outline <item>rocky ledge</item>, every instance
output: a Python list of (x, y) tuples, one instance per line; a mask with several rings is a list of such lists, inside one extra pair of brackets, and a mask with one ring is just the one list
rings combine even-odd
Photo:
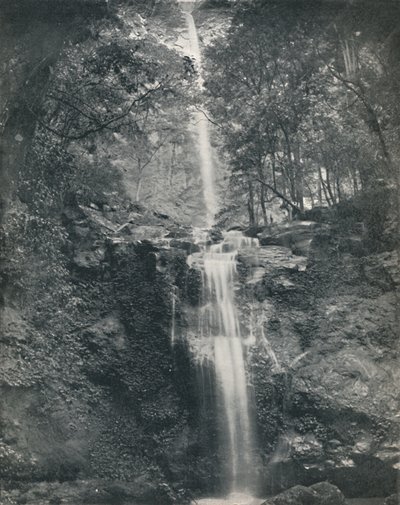
[(264, 465), (260, 472), (266, 491), (272, 488), (276, 491), (297, 484), (309, 485), (325, 479), (336, 484), (347, 497), (387, 496), (395, 492), (400, 472), (400, 446), (398, 442), (400, 399), (398, 388), (400, 377), (398, 365), (399, 253), (395, 248), (385, 251), (372, 249), (362, 224), (352, 224), (351, 229), (335, 224), (299, 221), (248, 231), (251, 235), (258, 236), (262, 245), (257, 258), (243, 250), (239, 255), (243, 280), (240, 305), (253, 314), (258, 314), (257, 321), (268, 343), (256, 342), (249, 350)]

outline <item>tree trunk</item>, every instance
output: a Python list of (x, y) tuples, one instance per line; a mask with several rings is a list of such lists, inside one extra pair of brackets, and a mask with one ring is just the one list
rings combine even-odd
[(336, 184), (337, 194), (338, 202), (341, 202), (342, 198), (342, 196), (340, 184), (340, 179), (339, 175), (336, 175)]
[(293, 153), (294, 159), (295, 176), (296, 194), (296, 200), (300, 207), (301, 211), (304, 211), (304, 198), (303, 175), (303, 168), (301, 162), (300, 151), (300, 147), (297, 142), (294, 147), (294, 155)]
[(329, 207), (331, 207), (333, 203), (330, 199), (328, 194), (325, 182), (322, 175), (322, 171), (320, 165), (318, 168), (319, 178), (319, 180), (320, 182), (324, 193), (325, 199)]
[(169, 165), (168, 178), (170, 187), (172, 187), (173, 177), (173, 170), (175, 165), (176, 155), (176, 144), (174, 143), (172, 143), (171, 156)]
[(264, 185), (261, 184), (260, 193), (260, 201), (261, 205), (264, 224), (268, 224), (267, 211), (266, 207), (265, 194), (265, 189)]
[(317, 184), (317, 196), (319, 205), (322, 206), (322, 186), (321, 181), (319, 176)]
[(332, 202), (332, 204), (334, 204), (336, 203), (336, 199), (331, 186), (329, 174), (329, 169), (326, 169), (326, 187)]
[(272, 169), (273, 182), (273, 186), (276, 190), (277, 185), (276, 180), (276, 163), (275, 154), (273, 153), (271, 157)]
[(289, 208), (296, 213), (296, 214), (301, 212), (300, 208), (297, 206), (291, 201), (283, 194), (279, 191), (269, 184), (261, 180), (259, 180), (259, 182), (269, 189), (277, 196), (281, 199), (282, 199), (285, 204), (287, 208)]
[(290, 139), (288, 134), (285, 128), (284, 128), (282, 124), (280, 126), (284, 136), (286, 145), (286, 151), (288, 162), (288, 168), (286, 171), (286, 175), (288, 180), (288, 184), (290, 196), (293, 201), (296, 201), (296, 190), (295, 171), (292, 154), (292, 149)]
[(142, 166), (140, 158), (138, 161), (138, 173), (137, 186), (135, 200), (137, 202), (141, 201), (140, 200), (140, 195), (142, 184), (143, 167)]
[(137, 187), (135, 200), (136, 202), (140, 202), (140, 195), (142, 184), (142, 177), (140, 177), (137, 184)]
[(254, 207), (254, 192), (253, 185), (251, 181), (249, 181), (248, 184), (248, 191), (249, 189), (248, 198), (248, 202), (247, 202), (249, 218), (249, 225), (253, 227), (256, 223)]

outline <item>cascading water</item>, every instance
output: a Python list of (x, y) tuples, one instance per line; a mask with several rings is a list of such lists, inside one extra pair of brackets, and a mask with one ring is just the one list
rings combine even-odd
[(237, 498), (237, 493), (246, 493), (246, 500), (256, 486), (256, 471), (254, 432), (251, 412), (253, 408), (246, 371), (245, 352), (246, 343), (249, 339), (250, 333), (246, 328), (246, 334), (241, 328), (239, 313), (235, 299), (235, 292), (237, 285), (237, 255), (240, 250), (258, 247), (258, 241), (244, 236), (238, 231), (225, 232), (224, 239), (221, 243), (203, 246), (203, 251), (189, 256), (189, 264), (202, 272), (203, 293), (201, 306), (199, 310), (199, 324), (188, 341), (200, 369), (200, 377), (206, 376), (210, 366), (214, 370), (216, 397), (216, 418), (214, 422), (218, 424), (221, 473), (224, 479), (222, 488), (235, 494), (235, 503), (243, 503)]
[[(212, 149), (210, 141), (209, 122), (202, 112), (197, 110), (193, 112), (193, 120), (197, 138), (197, 144), (199, 156), (203, 192), (206, 214), (206, 227), (211, 227), (213, 223), (215, 214), (217, 210), (217, 202), (215, 188), (215, 178), (213, 162)], [(186, 40), (186, 51), (196, 63), (196, 68), (198, 75), (198, 82), (200, 89), (203, 85), (202, 69), (201, 62), (202, 58), (197, 30), (195, 24), (192, 12), (195, 2), (181, 0), (180, 3), (187, 19), (188, 37)]]
[[(189, 262), (196, 261), (202, 273), (203, 285), (203, 304), (199, 311), (199, 322), (195, 338), (190, 342), (192, 350), (200, 367), (200, 377), (210, 377), (209, 366), (213, 366), (217, 399), (216, 415), (219, 419), (219, 449), (222, 473), (226, 481), (223, 487), (235, 494), (234, 503), (250, 503), (248, 494), (244, 494), (240, 497), (237, 493), (251, 493), (254, 482), (255, 467), (253, 434), (244, 353), (244, 347), (234, 293), (237, 274), (237, 255), (240, 248), (254, 245), (253, 239), (247, 238), (238, 232), (229, 232), (222, 243), (203, 247), (203, 251), (189, 258)], [(217, 206), (213, 160), (208, 121), (202, 112), (197, 111), (193, 115), (199, 154), (206, 215), (206, 225), (209, 229), (213, 224)], [(201, 69), (201, 54), (198, 36), (192, 12), (195, 2), (182, 0), (180, 4), (187, 18), (188, 36), (185, 45), (185, 50), (195, 61), (198, 73), (198, 82), (200, 88), (203, 84)], [(171, 336), (176, 339), (174, 322)], [(199, 389), (206, 395), (205, 384)]]
[(218, 386), (217, 390), (218, 398), (222, 412), (222, 424), (227, 432), (221, 435), (222, 446), (221, 450), (223, 462), (225, 458), (225, 472), (232, 491), (249, 491), (251, 475), (254, 471), (253, 453), (254, 449), (252, 426), (249, 410), (249, 399), (245, 365), (243, 344), (237, 310), (234, 296), (237, 264), (236, 259), (239, 247), (244, 243), (248, 245), (252, 240), (242, 236), (236, 232), (226, 233), (225, 240), (221, 243), (210, 246), (203, 254), (204, 274), (205, 308), (202, 319), (202, 339), (209, 339), (214, 352), (213, 358)]

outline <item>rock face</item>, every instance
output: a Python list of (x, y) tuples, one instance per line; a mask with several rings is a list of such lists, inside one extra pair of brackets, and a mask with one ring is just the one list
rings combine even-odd
[(168, 492), (168, 486), (158, 486), (141, 478), (129, 483), (121, 481), (90, 480), (82, 481), (78, 480), (73, 482), (57, 483), (43, 482), (29, 487), (27, 486), (20, 491), (2, 491), (2, 504), (15, 503), (15, 498), (19, 504), (28, 504), (33, 503), (41, 505), (75, 505), (79, 503), (98, 505), (121, 505), (127, 503), (168, 503), (172, 499)]
[[(260, 315), (259, 320), (275, 358), (258, 342), (248, 349), (256, 400), (256, 408), (265, 469), (261, 471), (265, 492), (275, 492), (296, 484), (311, 484), (326, 479), (338, 486), (347, 497), (386, 496), (395, 491), (399, 472), (398, 413), (400, 408), (397, 323), (399, 282), (396, 250), (376, 253), (368, 250), (362, 233), (343, 231), (339, 226), (300, 222), (266, 229), (259, 234), (263, 245), (259, 263), (264, 263), (263, 269), (243, 271), (245, 288), (241, 290), (241, 305)], [(243, 258), (241, 263), (251, 263), (251, 258)]]
[[(168, 503), (177, 496), (187, 464), (187, 450), (194, 436), (195, 424), (189, 429), (186, 397), (191, 394), (191, 370), (185, 365), (187, 357), (183, 348), (176, 357), (170, 345), (172, 290), (185, 290), (187, 234), (173, 222), (150, 212), (137, 212), (135, 216), (127, 209), (102, 210), (96, 205), (77, 205), (66, 209), (63, 217), (64, 231), (63, 255), (55, 257), (53, 277), (42, 290), (34, 277), (32, 286), (25, 286), (25, 296), (31, 296), (25, 306), (18, 305), (16, 295), (7, 293), (1, 310), (3, 330), (1, 340), (2, 367), (0, 384), (2, 403), (1, 415), (0, 474), (4, 489), (1, 502), (6, 504), (25, 503), (118, 503), (127, 502)], [(170, 230), (175, 230), (176, 238), (165, 239)], [(133, 229), (128, 233), (123, 232), (126, 221)], [(176, 359), (181, 365), (180, 373), (176, 374)], [(44, 300), (45, 291), (50, 293), (50, 299)], [(173, 239), (177, 247), (170, 246)]]
[[(51, 275), (42, 286), (34, 275), (32, 285), (24, 286), (24, 303), (18, 303), (18, 286), (6, 291), (1, 309), (2, 325), (1, 350), (4, 361), (0, 376), (2, 401), (0, 454), (5, 504), (164, 503), (187, 499), (185, 488), (198, 495), (219, 491), (219, 486), (213, 434), (206, 430), (213, 413), (201, 411), (195, 367), (183, 342), (171, 348), (172, 321), (180, 330), (187, 328), (185, 318), (196, 317), (202, 287), (200, 271), (187, 267), (187, 254), (199, 257), (188, 230), (164, 216), (138, 208), (117, 208), (100, 203), (72, 205), (64, 210), (62, 242), (56, 252), (45, 250), (51, 261)], [(258, 337), (248, 339), (246, 351), (256, 408), (260, 465), (254, 470), (260, 477), (260, 494), (266, 496), (293, 489), (266, 502), (281, 505), (288, 503), (342, 505), (345, 497), (389, 496), (395, 492), (399, 469), (398, 414), (400, 405), (396, 311), (399, 283), (397, 251), (369, 251), (361, 237), (351, 233), (351, 240), (360, 240), (363, 251), (341, 247), (347, 235), (331, 226), (297, 223), (274, 231), (274, 245), (263, 245), (257, 251), (249, 247), (239, 252), (237, 298), (244, 327), (252, 322)], [(266, 241), (270, 230), (259, 230)]]
[(259, 234), (260, 244), (264, 246), (282, 246), (290, 248), (294, 254), (308, 254), (313, 239), (317, 230), (320, 231), (325, 227), (323, 225), (312, 221), (295, 221), (290, 223), (273, 225), (267, 228)]

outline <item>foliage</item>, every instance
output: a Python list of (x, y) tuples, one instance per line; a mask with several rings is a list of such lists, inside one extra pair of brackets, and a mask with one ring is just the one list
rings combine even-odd
[[(28, 92), (19, 94), (36, 125), (35, 135), (25, 143), (29, 153), (19, 167), (12, 202), (1, 230), (1, 266), (2, 306), (15, 308), (9, 328), (2, 338), (2, 349), (8, 365), (1, 375), (2, 384), (10, 391), (2, 432), (11, 429), (14, 417), (21, 421), (0, 451), (6, 463), (7, 476), (16, 479), (61, 480), (92, 476), (125, 480), (147, 475), (145, 485), (157, 487), (155, 494), (170, 501), (175, 493), (166, 483), (172, 479), (168, 455), (187, 422), (187, 415), (177, 394), (168, 332), (170, 314), (168, 282), (155, 272), (155, 261), (147, 262), (147, 253), (127, 252), (126, 268), (112, 279), (106, 278), (104, 263), (91, 269), (79, 269), (73, 262), (78, 249), (86, 246), (95, 251), (104, 245), (106, 237), (82, 218), (81, 207), (108, 209), (120, 226), (129, 215), (129, 206), (124, 203), (127, 193), (133, 200), (127, 180), (143, 176), (143, 194), (150, 187), (154, 194), (169, 187), (174, 192), (174, 180), (182, 166), (177, 164), (171, 169), (156, 159), (161, 148), (168, 154), (175, 144), (183, 143), (186, 124), (185, 112), (187, 88), (191, 86), (180, 55), (155, 38), (152, 33), (160, 22), (157, 12), (168, 15), (168, 3), (162, 2), (148, 19), (141, 17), (136, 6), (122, 5), (114, 16), (90, 22), (78, 38), (74, 32), (64, 45), (58, 60), (44, 61), (41, 92), (30, 102)], [(89, 328), (107, 316), (116, 320), (117, 333), (91, 335)], [(118, 348), (116, 343), (125, 338), (127, 347)], [(173, 480), (183, 483), (177, 471)], [(29, 432), (28, 451), (24, 436)], [(172, 17), (176, 16), (176, 8), (171, 6)]]
[(314, 205), (334, 205), (372, 187), (377, 179), (384, 179), (390, 187), (396, 182), (396, 165), (398, 161), (398, 96), (397, 77), (399, 70), (398, 60), (394, 65), (392, 36), (396, 33), (395, 22), (388, 19), (388, 12), (398, 16), (398, 7), (388, 0), (385, 10), (368, 2), (338, 7), (321, 1), (317, 7), (306, 1), (296, 3), (271, 1), (239, 4), (235, 18), (226, 36), (219, 38), (208, 51), (209, 61), (207, 83), (210, 98), (209, 107), (220, 128), (223, 146), (230, 158), (231, 172), (231, 191), (247, 203), (250, 224), (255, 224), (261, 218), (268, 223), (267, 207), (277, 198), (291, 215)]

